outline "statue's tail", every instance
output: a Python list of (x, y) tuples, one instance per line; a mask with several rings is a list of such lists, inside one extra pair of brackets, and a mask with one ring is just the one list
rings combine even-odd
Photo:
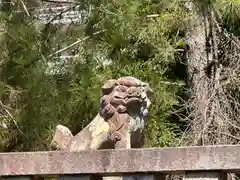
[(98, 114), (88, 125), (77, 134), (74, 137), (68, 128), (64, 126), (60, 125), (57, 126), (55, 134), (52, 142), (51, 145), (59, 150), (76, 151), (94, 149), (98, 149), (102, 144), (108, 140), (108, 134), (110, 127), (108, 123)]
[(66, 127), (62, 125), (57, 125), (54, 136), (53, 135), (53, 139), (51, 143), (51, 147), (53, 147), (55, 149), (62, 150), (66, 149), (71, 140), (72, 140), (73, 136), (70, 130)]
[(67, 149), (70, 151), (77, 151), (89, 149), (94, 150), (94, 149), (98, 149), (102, 144), (108, 140), (108, 133), (110, 128), (108, 123), (98, 114), (85, 128), (73, 137)]

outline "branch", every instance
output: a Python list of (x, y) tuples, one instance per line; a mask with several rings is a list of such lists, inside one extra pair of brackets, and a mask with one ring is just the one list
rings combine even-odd
[(11, 113), (6, 109), (7, 106), (3, 104), (1, 100), (0, 101), (0, 106), (1, 106), (4, 111), (5, 109), (5, 111), (10, 118), (13, 122), (17, 128), (20, 133), (24, 135), (24, 134), (19, 127), (16, 121), (13, 117)]
[(61, 15), (76, 7), (78, 5), (76, 4), (68, 8), (66, 8), (66, 9), (62, 11), (51, 19), (45, 24), (48, 25), (53, 21), (57, 19), (58, 17), (63, 16)]
[(65, 1), (67, 0), (41, 0), (45, 2), (56, 3), (62, 3), (62, 4), (64, 3), (68, 4), (69, 3), (80, 4), (78, 2), (69, 0)]
[(161, 14), (152, 14), (150, 15), (145, 16), (148, 18), (157, 17), (161, 16), (159, 15)]
[[(93, 36), (88, 36), (84, 37), (84, 38), (77, 41), (64, 48), (59, 50), (54, 53), (49, 55), (48, 57), (52, 57), (54, 55), (58, 54), (67, 50), (84, 41), (92, 37)], [(99, 33), (103, 32), (107, 30), (100, 30), (102, 31), (98, 31), (92, 34), (94, 35), (101, 34)]]
[(24, 10), (29, 17), (30, 15), (30, 14), (27, 9), (26, 5), (24, 4), (23, 0), (19, 0), (21, 4), (22, 5)]
[(186, 84), (179, 82), (175, 82), (163, 81), (159, 81), (159, 83), (164, 84), (173, 85), (184, 86)]

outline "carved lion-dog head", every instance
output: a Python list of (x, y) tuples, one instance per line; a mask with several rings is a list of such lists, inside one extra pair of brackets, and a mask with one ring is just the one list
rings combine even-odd
[[(132, 134), (132, 132), (142, 131), (145, 125), (147, 119), (148, 111), (149, 107), (151, 103), (149, 99), (153, 92), (148, 83), (143, 82), (133, 77), (127, 76), (128, 77), (123, 77), (116, 80), (114, 79), (109, 80), (103, 85), (101, 89), (102, 91), (102, 95), (100, 101), (100, 114), (105, 120), (109, 122), (110, 126), (112, 127), (112, 131), (116, 131), (121, 128), (124, 123), (128, 123), (129, 130)], [(127, 118), (121, 118), (125, 116)]]

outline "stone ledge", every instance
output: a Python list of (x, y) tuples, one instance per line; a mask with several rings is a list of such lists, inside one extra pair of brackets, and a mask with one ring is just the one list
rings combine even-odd
[(232, 146), (216, 146), (194, 147), (161, 148), (131, 149), (127, 150), (123, 149), (117, 150), (102, 150), (92, 151), (70, 152), (57, 151), (45, 152), (30, 152), (0, 153), (0, 176), (19, 175), (44, 175), (67, 174), (93, 174), (97, 173), (105, 175), (110, 174), (146, 172), (157, 172), (172, 173), (188, 171), (213, 170), (236, 171), (240, 170), (240, 146)]

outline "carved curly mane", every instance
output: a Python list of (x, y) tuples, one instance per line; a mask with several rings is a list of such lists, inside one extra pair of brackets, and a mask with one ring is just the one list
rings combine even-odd
[[(147, 83), (145, 83), (135, 78), (131, 77), (123, 77), (116, 80), (112, 79), (107, 81), (102, 87), (102, 95), (100, 101), (100, 115), (110, 124), (112, 132), (113, 133), (122, 127), (126, 123), (130, 123), (135, 129), (143, 129), (145, 122), (146, 117), (148, 113), (148, 107), (150, 106), (150, 102), (148, 98), (152, 91)], [(134, 131), (134, 129), (131, 130)]]

